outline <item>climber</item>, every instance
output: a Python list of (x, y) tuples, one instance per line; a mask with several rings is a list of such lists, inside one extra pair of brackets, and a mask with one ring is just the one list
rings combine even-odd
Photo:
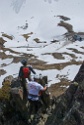
[(23, 66), (20, 67), (19, 74), (19, 78), (28, 78), (29, 81), (31, 81), (31, 71), (34, 75), (35, 74), (37, 73), (33, 70), (32, 66), (27, 66), (27, 60), (23, 59), (21, 62)]
[(21, 62), (23, 66), (20, 67), (18, 78), (21, 80), (21, 85), (23, 88), (23, 100), (26, 96), (27, 98), (27, 94), (26, 83), (26, 77), (30, 82), (31, 80), (31, 71), (34, 75), (35, 74), (37, 73), (33, 70), (32, 66), (27, 66), (27, 60), (25, 59), (24, 58)]
[(41, 93), (45, 91), (46, 91), (47, 87), (48, 86), (43, 87), (39, 82), (39, 76), (35, 75), (37, 76), (34, 76), (34, 81), (32, 81), (28, 82), (28, 87), (27, 85), (28, 91), (28, 99), (30, 103), (29, 115), (30, 113), (31, 115), (33, 108), (35, 112), (35, 114), (36, 114), (40, 115), (37, 113), (41, 113), (39, 112), (42, 106), (40, 99)]

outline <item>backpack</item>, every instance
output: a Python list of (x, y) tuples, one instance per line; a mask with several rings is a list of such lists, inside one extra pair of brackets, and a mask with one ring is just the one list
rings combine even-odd
[(28, 77), (30, 73), (30, 71), (28, 67), (24, 67), (22, 68), (23, 74), (24, 79), (25, 78), (29, 78)]

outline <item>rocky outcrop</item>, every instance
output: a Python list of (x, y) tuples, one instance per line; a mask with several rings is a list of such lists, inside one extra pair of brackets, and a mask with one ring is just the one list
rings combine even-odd
[[(12, 77), (14, 76), (9, 75), (11, 76), (7, 76), (4, 80), (2, 84), (3, 85), (1, 89), (0, 90), (0, 121), (1, 121), (0, 125), (12, 125), (16, 124), (17, 125), (22, 125), (20, 124), (24, 125), (28, 124), (28, 121), (31, 120), (31, 114), (29, 114), (29, 110), (30, 106), (29, 102), (26, 97), (26, 100), (23, 99), (23, 88), (21, 86), (21, 81), (19, 79), (15, 78)], [(45, 109), (49, 107), (50, 101), (50, 99), (48, 91), (47, 92), (47, 89), (45, 93), (43, 93), (43, 97), (42, 97), (44, 101), (46, 106), (45, 107), (44, 105)], [(46, 82), (47, 84), (47, 78), (46, 76), (44, 77), (40, 79), (39, 79), (41, 84), (44, 86)], [(33, 116), (35, 115), (33, 111)], [(45, 95), (45, 99), (44, 97)]]
[[(0, 91), (0, 125), (15, 125), (13, 124), (20, 125), (84, 125), (84, 61), (79, 70), (79, 71), (73, 81), (64, 93), (58, 97), (51, 97), (49, 102), (49, 96), (47, 92), (46, 95), (47, 99), (43, 98), (46, 100), (46, 104), (48, 104), (46, 110), (42, 110), (41, 115), (40, 117), (33, 117), (37, 115), (35, 114), (31, 115), (31, 117), (29, 117), (29, 102), (23, 100), (23, 91), (21, 86), (20, 85), (20, 81), (11, 77), (5, 78), (3, 85)], [(46, 78), (44, 78), (42, 82), (43, 83), (45, 83)], [(2, 96), (3, 95), (5, 96)]]
[(52, 115), (49, 117), (48, 118), (45, 124), (46, 125), (84, 125), (84, 105), (83, 107), (84, 103), (84, 61), (80, 68), (76, 76), (73, 81), (69, 87), (63, 95), (55, 99), (54, 108), (54, 110), (52, 110)]
[(82, 64), (83, 65), (81, 65), (79, 70), (74, 79), (73, 82), (75, 81), (79, 83), (81, 83), (84, 79), (84, 60)]

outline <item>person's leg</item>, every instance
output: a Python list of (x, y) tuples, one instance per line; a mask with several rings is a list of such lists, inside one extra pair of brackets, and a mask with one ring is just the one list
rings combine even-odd
[(37, 120), (42, 117), (42, 103), (41, 105), (40, 101), (34, 101), (35, 109), (35, 113), (34, 117), (35, 121), (39, 121)]
[(28, 114), (27, 119), (28, 117), (28, 122), (31, 123), (31, 122), (34, 117), (33, 112), (34, 106), (34, 102), (32, 100), (28, 99), (29, 101)]
[(39, 107), (38, 106), (38, 101), (34, 101), (35, 111), (35, 115), (37, 112)]
[(36, 102), (36, 113), (40, 115), (42, 112), (42, 108), (43, 108), (42, 104), (40, 100), (39, 100), (37, 101)]
[(26, 100), (27, 100), (28, 93), (27, 90), (26, 85), (26, 81), (23, 77), (22, 81), (23, 93), (23, 99)]
[(30, 106), (29, 107), (29, 113), (31, 116), (32, 112), (33, 106), (33, 101), (29, 99)]

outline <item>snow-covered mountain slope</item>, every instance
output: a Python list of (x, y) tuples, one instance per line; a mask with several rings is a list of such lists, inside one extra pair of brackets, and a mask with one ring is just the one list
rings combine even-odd
[[(65, 78), (72, 81), (77, 72), (79, 68), (81, 63), (84, 59), (84, 41), (79, 42), (79, 41), (72, 43), (72, 41), (66, 39), (64, 35), (67, 31), (68, 32), (66, 27), (57, 25), (61, 22), (61, 21), (66, 24), (70, 24), (72, 26), (72, 30), (75, 32), (84, 32), (83, 21), (84, 23), (84, 18), (83, 14), (84, 10), (83, 4), (84, 6), (84, 1), (82, 0), (31, 0), (2, 0), (0, 6), (0, 37), (7, 41), (4, 44), (4, 48), (8, 49), (4, 51), (1, 47), (0, 54), (6, 53), (4, 54), (8, 55), (4, 59), (2, 55), (0, 61), (0, 70), (4, 69), (6, 72), (5, 74), (0, 76), (0, 87), (3, 80), (6, 76), (11, 74), (15, 76), (17, 76), (18, 71), (20, 66), (21, 66), (20, 62), (16, 63), (13, 60), (14, 56), (15, 57), (19, 58), (24, 57), (24, 54), (32, 55), (35, 57), (31, 57), (27, 59), (32, 60), (32, 58), (37, 59), (41, 61), (46, 62), (46, 66), (48, 65), (52, 66), (53, 64), (54, 68), (50, 67), (49, 69), (44, 68), (43, 70), (35, 68), (37, 74), (41, 73), (44, 75), (48, 75), (49, 83), (49, 85), (59, 82), (61, 78)], [(63, 64), (67, 63), (68, 64), (58, 70), (57, 65)], [(12, 39), (10, 39), (5, 35), (12, 36)], [(56, 40), (55, 42), (50, 42), (53, 41)], [(62, 57), (59, 57), (59, 53), (60, 55)], [(11, 57), (9, 59), (9, 56), (13, 56)], [(77, 63), (78, 65), (75, 64)], [(58, 76), (60, 77), (55, 77)]]

